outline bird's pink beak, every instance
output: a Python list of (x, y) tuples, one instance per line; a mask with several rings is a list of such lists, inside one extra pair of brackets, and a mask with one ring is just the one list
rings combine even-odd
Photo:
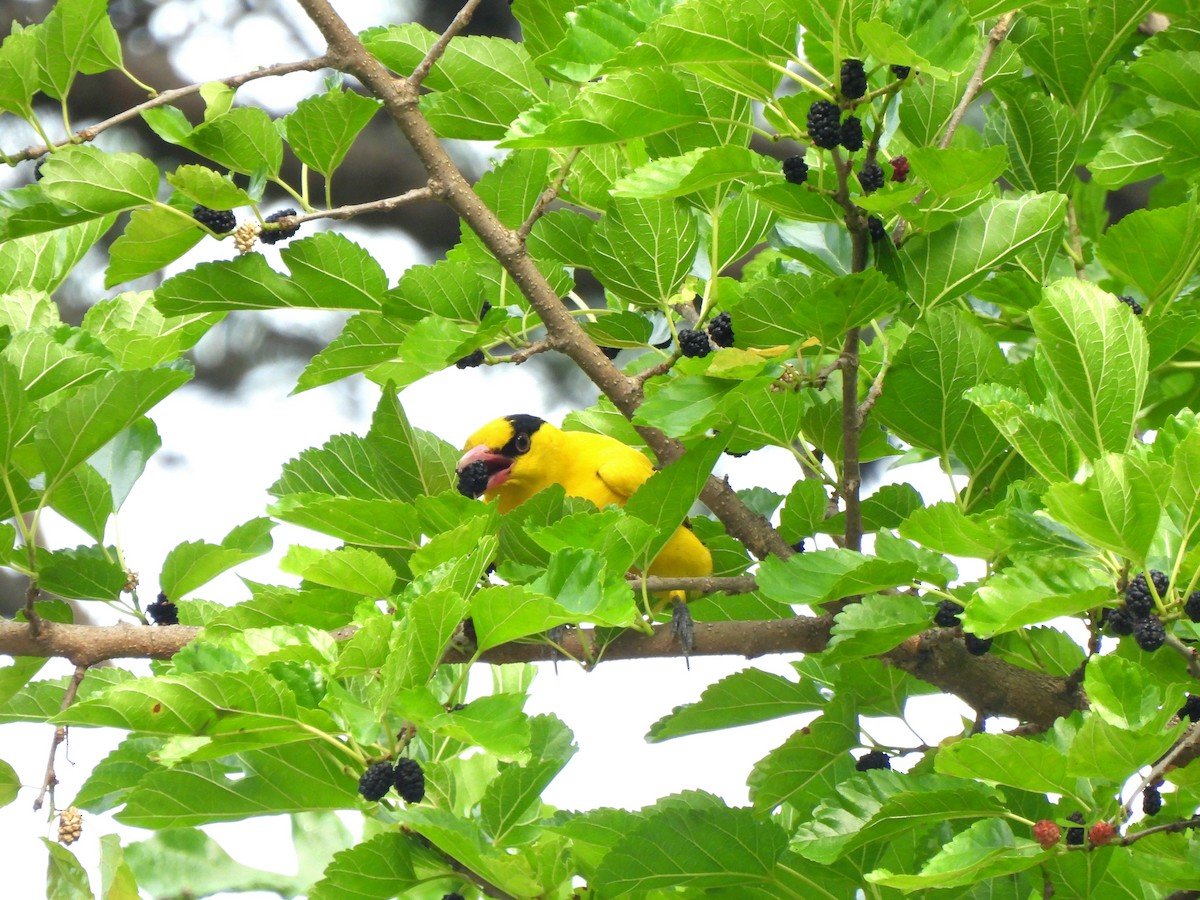
[(495, 452), (487, 446), (482, 444), (469, 449), (460, 459), (456, 467), (456, 471), (461, 474), (466, 467), (474, 463), (482, 462), (487, 470), (487, 482), (485, 490), (489, 491), (493, 490), (509, 478), (513, 462), (511, 458)]

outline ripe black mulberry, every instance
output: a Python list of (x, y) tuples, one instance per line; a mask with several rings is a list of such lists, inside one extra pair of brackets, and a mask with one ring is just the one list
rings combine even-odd
[[(299, 229), (299, 224), (290, 228), (270, 229), (264, 229), (258, 238), (265, 244), (274, 244), (280, 241), (285, 240), (295, 235)], [(267, 224), (273, 224), (286, 217), (297, 215), (296, 209), (287, 208), (268, 215), (263, 221)]]
[(425, 797), (425, 776), (419, 763), (415, 760), (408, 758), (403, 758), (398, 760), (395, 766), (394, 784), (398, 793), (406, 803), (418, 803)]
[(490, 476), (487, 464), (481, 460), (476, 460), (463, 468), (458, 475), (457, 488), (459, 492), (465, 496), (473, 498), (480, 496), (486, 488)]
[(893, 76), (898, 80), (903, 80), (907, 78), (911, 71), (911, 66), (898, 65), (894, 64), (890, 66), (890, 70)]
[(866, 161), (861, 167), (858, 175), (860, 184), (864, 193), (870, 194), (884, 186), (884, 173), (882, 168), (877, 162), (871, 161)]
[[(1083, 826), (1076, 828), (1071, 828), (1067, 829), (1066, 842), (1069, 845), (1082, 845), (1084, 842), (1084, 831)], [(1082, 826), (1084, 820), (1083, 814), (1077, 811), (1067, 817), (1069, 821), (1076, 823)]]
[(952, 600), (944, 599), (939, 602), (934, 618), (934, 622), (937, 626), (945, 628), (955, 627), (960, 624), (959, 616), (964, 610), (963, 606)]
[(1142, 315), (1143, 311), (1143, 307), (1131, 296), (1127, 295), (1121, 295), (1117, 298), (1132, 310), (1135, 315)]
[(230, 210), (214, 210), (201, 205), (194, 205), (192, 215), (195, 220), (217, 234), (225, 234), (234, 230), (237, 226), (236, 215)]
[(720, 347), (731, 347), (734, 342), (734, 332), (732, 328), (730, 315), (726, 312), (722, 312), (713, 318), (706, 329), (713, 343)]
[(981, 638), (969, 632), (964, 634), (964, 640), (967, 651), (973, 655), (978, 656), (985, 655), (990, 649), (993, 642), (993, 637)]
[(393, 765), (386, 760), (372, 765), (360, 777), (358, 787), (359, 793), (366, 799), (370, 801), (377, 801), (387, 794), (392, 785), (394, 772)]
[(782, 169), (786, 181), (793, 184), (801, 184), (807, 181), (809, 171), (809, 167), (805, 161), (803, 155), (793, 155), (783, 160)]
[(857, 771), (862, 772), (874, 769), (891, 769), (891, 758), (889, 754), (884, 751), (876, 750), (867, 753), (857, 759), (855, 767)]
[[(1154, 600), (1144, 572), (1139, 572), (1130, 582), (1126, 589), (1125, 596), (1126, 605), (1134, 619), (1144, 618), (1150, 615), (1154, 608)], [(1169, 579), (1163, 572), (1156, 570), (1150, 570), (1150, 577), (1160, 599), (1164, 597), (1169, 586)]]
[(1104, 623), (1113, 634), (1120, 636), (1130, 635), (1133, 631), (1134, 617), (1127, 607), (1123, 605), (1119, 608), (1104, 611), (1108, 614), (1104, 617)]
[(1152, 784), (1144, 789), (1142, 797), (1142, 808), (1145, 815), (1150, 816), (1154, 816), (1161, 810), (1163, 801), (1159, 788)]
[(1200, 695), (1193, 695), (1189, 694), (1183, 706), (1178, 710), (1177, 715), (1181, 720), (1187, 719), (1193, 722), (1200, 722)]
[(157, 596), (156, 601), (146, 606), (146, 613), (155, 625), (179, 625), (178, 608), (164, 593), (160, 592)]
[(1133, 636), (1138, 645), (1146, 652), (1152, 652), (1158, 649), (1165, 643), (1166, 637), (1165, 627), (1158, 617), (1153, 615), (1146, 618), (1135, 620), (1133, 627)]
[(887, 237), (886, 229), (882, 220), (876, 216), (870, 216), (867, 221), (868, 233), (874, 243), (882, 240)]
[(830, 149), (837, 147), (841, 140), (840, 127), (840, 111), (838, 106), (830, 101), (816, 99), (810, 107), (806, 119), (807, 130), (812, 143), (819, 147)]
[(455, 367), (459, 370), (476, 367), (484, 363), (485, 359), (484, 353), (481, 349), (477, 349), (470, 354), (460, 359), (455, 362)]
[(1184, 612), (1192, 622), (1200, 622), (1200, 591), (1194, 591), (1189, 596), (1184, 605)]
[(840, 127), (840, 144), (848, 151), (853, 152), (862, 149), (864, 142), (862, 124), (860, 119), (850, 115), (842, 123)]
[(687, 357), (703, 357), (708, 355), (712, 349), (708, 335), (702, 331), (685, 328), (678, 331), (679, 348), (682, 354)]
[(840, 92), (842, 97), (846, 99), (858, 99), (866, 93), (867, 87), (867, 78), (862, 60), (851, 58), (843, 60), (840, 71)]

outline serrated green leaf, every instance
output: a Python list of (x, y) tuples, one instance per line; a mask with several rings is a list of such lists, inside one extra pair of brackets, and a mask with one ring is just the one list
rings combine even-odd
[(670, 713), (653, 724), (646, 736), (648, 741), (656, 742), (693, 734), (760, 722), (821, 708), (824, 701), (811, 682), (802, 680), (798, 683), (783, 676), (753, 668), (748, 668), (723, 678), (706, 688), (697, 702), (675, 707)]
[(1003, 734), (975, 734), (968, 738), (940, 747), (935, 760), (935, 768), (938, 773), (1000, 784), (1024, 790), (1056, 793), (1077, 799), (1075, 779), (1067, 774), (1067, 756), (1049, 744), (1026, 738)]
[(27, 120), (33, 119), (32, 100), (39, 86), (39, 72), (36, 59), (41, 44), (40, 25), (22, 29), (14, 28), (0, 46), (0, 109), (11, 112)]
[(14, 769), (4, 760), (0, 759), (0, 808), (12, 802), (17, 796), (21, 786), (19, 777)]
[(107, 18), (107, 2), (103, 0), (61, 0), (48, 14), (37, 32), (37, 62), (42, 90), (54, 99), (65, 99), (77, 75), (82, 71), (98, 72), (104, 69), (87, 63), (96, 61), (100, 50), (112, 47), (112, 27)]
[(1051, 485), (1045, 496), (1047, 510), (1057, 520), (1094, 545), (1108, 549), (1134, 560), (1144, 560), (1155, 537), (1162, 510), (1158, 487), (1160, 474), (1147, 463), (1128, 455), (1108, 454), (1094, 462), (1092, 474), (1082, 483), (1064, 483)]
[[(1164, 755), (1179, 737), (1180, 728), (1167, 728), (1163, 711), (1159, 711), (1159, 717), (1154, 726), (1142, 731), (1130, 731), (1110, 723), (1101, 715), (1089, 716), (1073, 739), (1068, 752), (1068, 773), (1073, 776), (1118, 781), (1124, 773), (1136, 772), (1143, 767), (1152, 765)], [(1165, 711), (1168, 715), (1181, 702), (1182, 692), (1176, 687), (1172, 707)]]
[(74, 854), (67, 847), (44, 837), (40, 839), (49, 852), (46, 880), (47, 897), (52, 897), (56, 900), (94, 900), (87, 873)]
[(966, 515), (957, 504), (945, 501), (913, 510), (898, 527), (901, 536), (914, 541), (932, 550), (951, 555), (984, 559), (990, 559), (998, 555), (1006, 545), (1006, 539), (987, 524), (985, 519)]
[(204, 232), (197, 224), (162, 206), (146, 209), (134, 209), (125, 230), (112, 245), (108, 267), (105, 273), (105, 287), (111, 287), (158, 271), (181, 257), (204, 238)]
[(5, 293), (19, 288), (24, 289), (52, 291), (62, 284), (91, 247), (109, 230), (115, 220), (115, 214), (72, 225), (44, 234), (35, 234), (4, 242), (4, 251), (0, 256), (0, 291)]
[(106, 153), (91, 145), (77, 145), (64, 148), (51, 155), (43, 165), (40, 184), (48, 196), (62, 205), (82, 211), (96, 217), (154, 202), (158, 198), (159, 172), (153, 161), (131, 153)]
[(44, 590), (68, 599), (114, 601), (119, 597), (127, 578), (124, 569), (117, 561), (114, 554), (105, 555), (101, 548), (84, 546), (74, 551), (66, 550), (39, 552), (38, 577), (39, 586)]
[(890, 562), (841, 548), (834, 548), (794, 555), (785, 562), (776, 557), (768, 557), (762, 561), (757, 578), (759, 589), (770, 598), (790, 604), (818, 604), (845, 597), (868, 593), (908, 583), (916, 573), (916, 565), (907, 561)]
[(112, 493), (108, 483), (91, 465), (82, 465), (67, 476), (50, 498), (51, 507), (80, 528), (97, 543), (102, 543), (107, 522), (114, 511)]
[(866, 49), (878, 59), (915, 68), (936, 78), (944, 78), (948, 72), (956, 73), (965, 70), (972, 60), (974, 39), (978, 33), (963, 5), (958, 3), (943, 3), (938, 0), (912, 0), (890, 4), (883, 10), (883, 20), (864, 18), (855, 22), (855, 31)]
[(728, 146), (724, 147), (701, 147), (680, 156), (654, 159), (620, 178), (613, 186), (613, 195), (645, 199), (678, 197), (733, 182), (740, 184), (763, 184), (777, 170), (777, 163), (745, 148)]
[(967, 390), (964, 395), (988, 417), (1000, 433), (1042, 477), (1050, 481), (1068, 481), (1074, 478), (1082, 462), (1078, 446), (1062, 428), (1053, 413), (1044, 406), (1034, 403), (1022, 388), (994, 384), (981, 384)]
[(867, 881), (908, 892), (930, 888), (949, 888), (984, 883), (1007, 874), (1024, 871), (1039, 865), (1046, 852), (1035, 842), (1014, 837), (1007, 823), (997, 819), (984, 819), (958, 834), (915, 875), (895, 874), (883, 868), (866, 874)]
[(378, 833), (372, 838), (336, 854), (319, 881), (314, 884), (307, 895), (313, 900), (384, 900), (417, 887), (423, 879), (416, 876), (411, 856), (413, 838), (398, 831)]
[(627, 302), (656, 308), (678, 290), (691, 267), (699, 239), (695, 222), (685, 209), (670, 200), (646, 200), (615, 198), (602, 222), (592, 232), (589, 253), (595, 274), (609, 292)]
[(381, 105), (380, 101), (347, 90), (332, 90), (301, 100), (296, 109), (282, 120), (288, 142), (296, 156), (305, 164), (328, 177), (339, 167), (360, 131), (368, 124)]
[(244, 562), (270, 551), (272, 544), (270, 533), (273, 523), (268, 519), (259, 517), (232, 530), (219, 544), (197, 541), (182, 543), (169, 552), (164, 562), (159, 578), (160, 589), (173, 601), (178, 601), (224, 572)]
[[(918, 598), (908, 595), (871, 595), (847, 606), (836, 617), (831, 631), (832, 637), (825, 651), (826, 660), (831, 664), (872, 656), (892, 649), (908, 638), (925, 630), (929, 625), (929, 613)], [(916, 566), (898, 559), (894, 564), (898, 567), (908, 564), (914, 571)]]
[(836, 791), (837, 785), (853, 774), (855, 762), (849, 751), (859, 745), (858, 722), (852, 702), (833, 702), (822, 714), (756, 763), (747, 780), (753, 805), (759, 811), (768, 811), (789, 803), (794, 809), (807, 812)]
[(1001, 110), (989, 120), (989, 128), (995, 133), (996, 142), (1007, 145), (1009, 161), (1006, 177), (1018, 189), (1030, 191), (1063, 191), (1074, 178), (1082, 137), (1080, 126), (1075, 114), (1066, 105), (1035, 90), (1005, 87), (996, 91)]
[(232, 171), (259, 177), (272, 177), (277, 175), (283, 158), (282, 138), (270, 116), (260, 108), (246, 106), (233, 108), (206, 121), (182, 137), (179, 142), (188, 148)]
[(166, 175), (167, 182), (176, 190), (196, 203), (214, 210), (230, 210), (251, 204), (252, 199), (248, 193), (236, 185), (231, 178), (225, 176), (214, 170), (202, 165), (189, 164), (179, 166), (175, 171)]
[(280, 563), (282, 571), (297, 575), (310, 582), (351, 591), (370, 597), (385, 597), (391, 594), (395, 586), (397, 573), (383, 558), (375, 553), (357, 547), (345, 547), (330, 551), (293, 545)]
[(1164, 692), (1151, 673), (1130, 661), (1113, 655), (1104, 655), (1090, 661), (1085, 673), (1084, 684), (1092, 711), (1113, 726), (1128, 730), (1140, 730), (1158, 718), (1164, 699)]
[(1145, 209), (1135, 211), (1107, 229), (1096, 244), (1096, 253), (1109, 269), (1142, 292), (1148, 301), (1147, 305), (1154, 311), (1174, 301), (1200, 265), (1200, 203), (1193, 200), (1182, 205), (1159, 209)]
[(1114, 592), (1113, 584), (1097, 571), (1082, 567), (1074, 560), (1046, 556), (1028, 558), (1000, 571), (979, 588), (968, 604), (962, 619), (968, 630), (979, 635), (993, 635), (1066, 615), (1072, 615), (1103, 604)]

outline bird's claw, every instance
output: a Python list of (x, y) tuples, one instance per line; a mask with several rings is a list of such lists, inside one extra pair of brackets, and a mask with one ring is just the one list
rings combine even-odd
[(670, 627), (672, 636), (677, 640), (687, 661), (695, 646), (695, 627), (693, 618), (685, 602), (675, 597), (672, 601), (672, 614)]

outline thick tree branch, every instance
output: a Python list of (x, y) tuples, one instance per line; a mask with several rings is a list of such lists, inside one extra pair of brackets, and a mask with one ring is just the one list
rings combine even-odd
[[(469, 185), (418, 108), (419, 90), (407, 79), (395, 77), (370, 55), (327, 0), (296, 0), (327, 40), (329, 64), (358, 79), (372, 95), (380, 99), (428, 172), (431, 182), (441, 186), (440, 196), (495, 256), (539, 315), (555, 348), (569, 357), (600, 390), (630, 419), (642, 400), (641, 385), (620, 372), (574, 320), (528, 254), (517, 231), (505, 227)], [(793, 552), (768, 522), (745, 506), (726, 482), (710, 477), (699, 497), (731, 533), (759, 558), (772, 554), (786, 558)], [(639, 433), (664, 465), (682, 456), (683, 446), (655, 429), (639, 427)]]

